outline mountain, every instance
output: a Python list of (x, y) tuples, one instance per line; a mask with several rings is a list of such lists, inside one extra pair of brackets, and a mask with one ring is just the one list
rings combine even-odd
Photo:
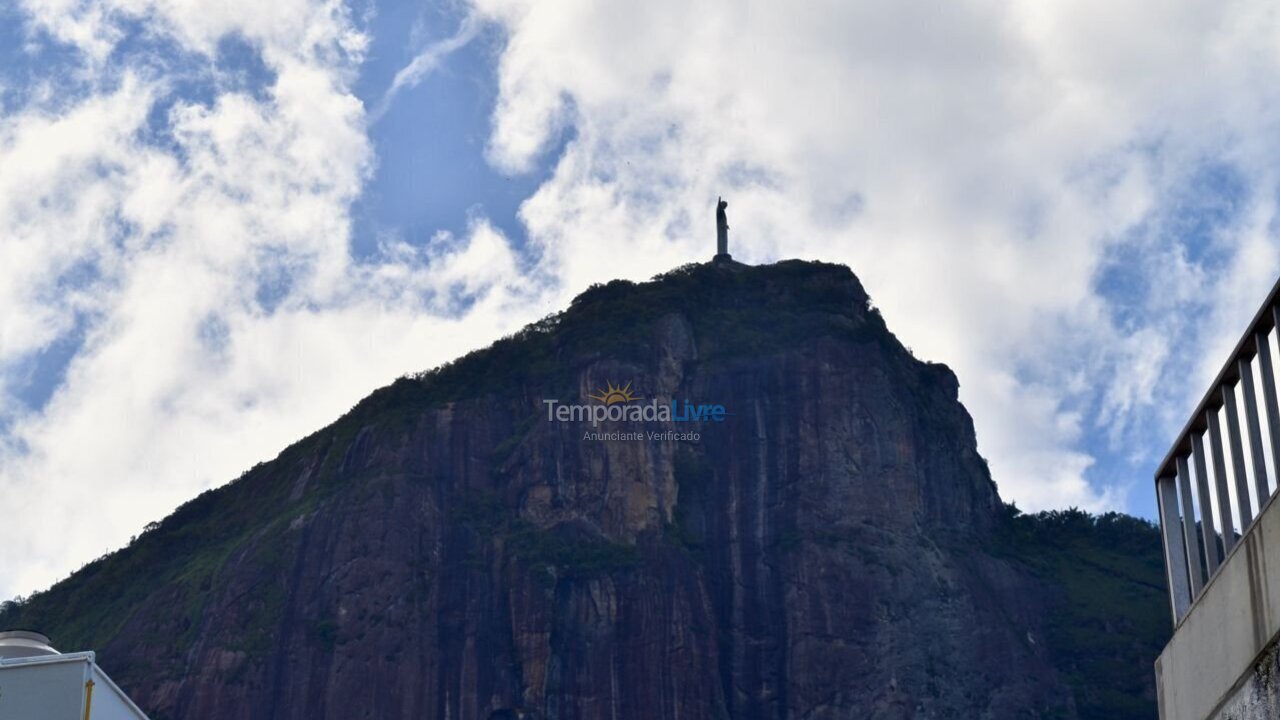
[[(382, 387), (337, 421), (227, 484), (190, 501), (121, 550), (101, 558), (45, 592), (0, 610), (0, 627), (39, 628), (63, 648), (97, 648), (101, 664), (156, 718), (533, 720), (611, 718), (1155, 718), (1151, 665), (1169, 630), (1156, 530), (1142, 520), (1069, 511), (1027, 516), (1000, 502), (949, 368), (917, 360), (891, 334), (855, 276), (844, 266), (788, 261), (754, 268), (731, 262), (686, 266), (642, 284), (618, 281), (586, 290), (568, 309), (453, 363)], [(591, 412), (621, 415), (592, 426)]]

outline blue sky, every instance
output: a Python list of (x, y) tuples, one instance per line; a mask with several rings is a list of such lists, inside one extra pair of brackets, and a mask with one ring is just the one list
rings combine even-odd
[[(450, 54), (446, 63), (410, 91), (400, 94), (370, 132), (379, 159), (376, 172), (355, 207), (354, 252), (368, 254), (379, 231), (394, 231), (422, 241), (441, 230), (464, 234), (471, 216), (480, 213), (517, 244), (523, 240), (523, 227), (516, 216), (520, 204), (545, 180), (556, 151), (548, 149), (549, 160), (529, 173), (501, 173), (487, 162), (484, 154), (497, 92), (495, 62), (504, 38), (496, 26), (488, 26), (467, 44)], [(370, 108), (377, 105), (392, 83), (396, 74), (412, 60), (416, 51), (454, 35), (466, 17), (458, 7), (436, 7), (407, 3), (382, 5), (372, 28), (373, 46), (353, 90)]]
[(800, 256), (850, 264), (897, 334), (920, 357), (953, 366), (1002, 495), (1025, 509), (1077, 506), (1154, 516), (1149, 475), (1280, 269), (1275, 240), (1280, 144), (1280, 63), (1272, 45), (1280, 22), (1263, 2), (1175, 2), (1155, 13), (1140, 2), (1047, 2), (1015, 8), (976, 2), (745, 3), (707, 2), (693, 19), (684, 3), (468, 1), (414, 3), (314, 0), (205, 4), (170, 0), (21, 0), (0, 7), (0, 498), (16, 519), (0, 531), (1, 597), (47, 586), (204, 489), (221, 484), (337, 416), (374, 388), (401, 374), (437, 365), (563, 306), (591, 282), (642, 278), (710, 254), (715, 196), (729, 197), (735, 256), (753, 263)]

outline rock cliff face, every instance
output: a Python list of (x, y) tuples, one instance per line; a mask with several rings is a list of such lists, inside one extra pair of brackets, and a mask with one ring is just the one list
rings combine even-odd
[[(1076, 716), (1076, 704), (1041, 642), (1052, 590), (1017, 562), (988, 553), (1004, 513), (948, 368), (917, 361), (892, 337), (848, 268), (789, 261), (771, 266), (694, 266), (641, 285), (617, 282), (588, 291), (563, 313), (437, 371), (399, 381), (375, 393), (339, 420), (228, 485), (193, 500), (133, 543), (3, 616), (0, 625), (38, 625), (64, 647), (94, 647), (108, 670), (154, 718), (420, 719), (985, 718)], [(721, 422), (555, 422), (544, 399), (585, 404), (601, 389), (629, 384), (637, 403), (722, 404), (728, 413)], [(640, 439), (596, 440), (588, 432), (642, 433)]]

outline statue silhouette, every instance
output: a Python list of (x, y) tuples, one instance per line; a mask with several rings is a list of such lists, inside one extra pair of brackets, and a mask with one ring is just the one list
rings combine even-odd
[(719, 196), (716, 213), (717, 235), (717, 253), (714, 259), (729, 259), (728, 246), (728, 227), (726, 211), (728, 203)]

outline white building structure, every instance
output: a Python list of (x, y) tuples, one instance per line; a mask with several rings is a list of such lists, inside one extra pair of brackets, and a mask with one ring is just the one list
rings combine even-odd
[(22, 631), (0, 632), (0, 720), (148, 720), (146, 716), (96, 664), (94, 652), (60, 653), (51, 647), (47, 638), (37, 633)]

